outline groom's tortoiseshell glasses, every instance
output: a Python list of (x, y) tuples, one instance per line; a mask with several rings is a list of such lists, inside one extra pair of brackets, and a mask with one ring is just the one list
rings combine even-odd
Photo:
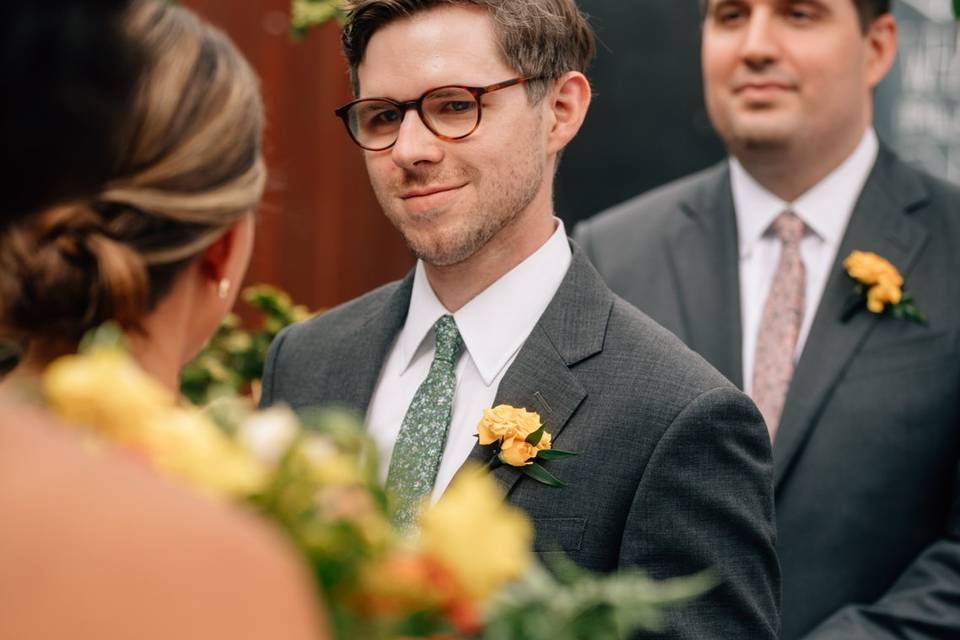
[(408, 110), (415, 109), (424, 125), (435, 135), (441, 139), (449, 141), (460, 140), (472, 134), (479, 126), (482, 114), (482, 95), (542, 78), (519, 77), (483, 87), (449, 85), (431, 89), (415, 100), (402, 102), (386, 98), (368, 98), (355, 100), (337, 109), (335, 113), (344, 123), (350, 136), (357, 145), (369, 151), (381, 151), (391, 148), (397, 141), (402, 122)]

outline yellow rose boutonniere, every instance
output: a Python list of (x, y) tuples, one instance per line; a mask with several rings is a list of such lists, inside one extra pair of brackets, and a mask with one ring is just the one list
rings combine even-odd
[(500, 405), (491, 409), (486, 409), (476, 431), (480, 446), (496, 445), (497, 451), (495, 462), (519, 468), (526, 475), (541, 483), (556, 487), (561, 487), (566, 485), (535, 460), (554, 460), (571, 457), (577, 454), (570, 452), (552, 449), (552, 435), (546, 431), (539, 414), (507, 405)]
[(843, 317), (844, 321), (848, 320), (860, 309), (865, 306), (871, 313), (881, 314), (888, 310), (896, 317), (914, 321), (922, 324), (927, 322), (925, 316), (918, 310), (909, 294), (903, 290), (904, 279), (894, 265), (877, 254), (863, 251), (853, 251), (843, 264), (848, 275), (857, 283), (849, 306)]

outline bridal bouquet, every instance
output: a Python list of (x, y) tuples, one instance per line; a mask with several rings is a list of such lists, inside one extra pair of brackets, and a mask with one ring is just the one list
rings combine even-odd
[(639, 629), (660, 629), (667, 609), (685, 602), (713, 587), (707, 575), (657, 583), (636, 571), (607, 576), (591, 575), (565, 562), (546, 570), (535, 562), (532, 552), (533, 528), (524, 513), (506, 503), (492, 479), (481, 469), (462, 470), (439, 503), (424, 506), (416, 535), (401, 534), (391, 523), (390, 498), (380, 485), (376, 449), (364, 433), (356, 416), (341, 411), (319, 410), (298, 415), (285, 407), (258, 412), (238, 396), (223, 398), (202, 409), (184, 404), (140, 370), (121, 346), (118, 331), (99, 330), (77, 355), (54, 361), (43, 377), (42, 390), (46, 403), (64, 421), (82, 427), (94, 453), (104, 447), (118, 447), (137, 460), (210, 499), (234, 501), (272, 521), (288, 535), (312, 570), (337, 639), (462, 638), (545, 640), (622, 638)]

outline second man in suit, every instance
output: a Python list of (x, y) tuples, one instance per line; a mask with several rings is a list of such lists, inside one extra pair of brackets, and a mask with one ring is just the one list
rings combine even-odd
[[(783, 639), (960, 638), (960, 356), (960, 190), (906, 166), (879, 143), (871, 125), (873, 89), (890, 68), (896, 52), (896, 24), (888, 0), (708, 0), (703, 27), (703, 69), (709, 114), (731, 155), (729, 161), (635, 199), (580, 226), (575, 235), (612, 288), (675, 333), (753, 397), (766, 417), (774, 444), (778, 545), (783, 574)], [(871, 287), (872, 309), (846, 267), (855, 267)], [(908, 312), (908, 293), (925, 321)], [(879, 255), (846, 261), (855, 250)]]
[(611, 293), (581, 253), (570, 245), (552, 209), (553, 179), (560, 152), (579, 130), (590, 101), (590, 87), (583, 73), (593, 53), (593, 34), (573, 0), (355, 0), (342, 37), (358, 98), (338, 111), (354, 141), (363, 148), (368, 173), (382, 208), (420, 260), (407, 277), (282, 333), (271, 349), (264, 377), (264, 403), (284, 401), (297, 407), (338, 403), (360, 410), (387, 463), (385, 482), (398, 498), (397, 520), (410, 525), (412, 507), (425, 497), (439, 497), (467, 459), (487, 464), (495, 454), (474, 437), (484, 409), (504, 404), (540, 413), (556, 448), (576, 452), (576, 457), (544, 463), (567, 485), (558, 489), (535, 481), (507, 463), (492, 471), (514, 504), (526, 510), (536, 527), (535, 550), (545, 554), (562, 550), (576, 563), (599, 572), (638, 565), (660, 579), (714, 568), (722, 584), (678, 615), (664, 638), (774, 639), (778, 628), (778, 568), (774, 553), (770, 448), (761, 417), (750, 400), (678, 340)]

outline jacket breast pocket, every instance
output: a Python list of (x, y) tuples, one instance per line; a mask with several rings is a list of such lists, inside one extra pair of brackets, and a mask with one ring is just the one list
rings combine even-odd
[(543, 553), (560, 551), (568, 553), (579, 551), (581, 548), (587, 521), (586, 517), (534, 517), (533, 522), (535, 528), (534, 551)]
[(911, 371), (925, 370), (933, 367), (946, 366), (957, 357), (951, 334), (944, 332), (938, 332), (926, 335), (919, 335), (897, 341), (886, 342), (876, 345), (867, 344), (860, 352), (854, 355), (844, 377), (849, 380), (873, 377), (893, 373), (905, 374)]

